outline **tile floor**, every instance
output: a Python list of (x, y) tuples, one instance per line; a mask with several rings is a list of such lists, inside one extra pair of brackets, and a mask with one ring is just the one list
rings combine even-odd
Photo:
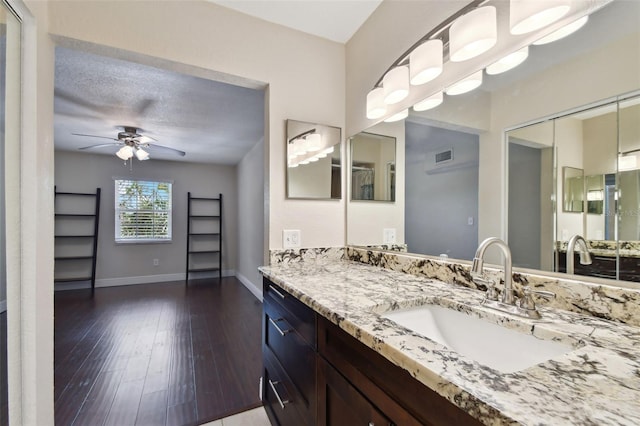
[(258, 408), (247, 411), (212, 422), (201, 425), (202, 426), (271, 426), (265, 411), (263, 407), (258, 407)]

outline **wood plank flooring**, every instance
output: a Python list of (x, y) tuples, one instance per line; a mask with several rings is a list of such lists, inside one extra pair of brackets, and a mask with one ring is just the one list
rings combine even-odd
[(260, 405), (258, 386), (261, 369), (261, 303), (236, 278), (223, 278), (221, 284), (217, 279), (190, 281), (188, 288), (183, 281), (96, 289), (93, 299), (89, 290), (60, 291), (55, 294), (55, 419), (57, 425), (169, 425), (174, 426), (200, 424)]

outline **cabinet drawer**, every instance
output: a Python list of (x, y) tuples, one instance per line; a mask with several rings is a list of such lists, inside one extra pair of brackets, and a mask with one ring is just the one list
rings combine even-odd
[(263, 282), (263, 294), (265, 306), (271, 304), (275, 304), (281, 306), (288, 314), (287, 321), (305, 341), (315, 349), (316, 347), (316, 335), (315, 314), (313, 310), (278, 286), (265, 278)]
[(315, 384), (316, 364), (316, 352), (297, 332), (291, 325), (287, 313), (281, 306), (274, 304), (267, 304), (263, 307), (265, 311), (264, 318), (264, 342), (265, 350), (270, 350), (279, 364), (284, 367), (290, 380), (300, 394), (300, 409), (304, 411), (307, 418), (313, 418), (315, 412), (316, 392)]
[(313, 419), (309, 420), (302, 413), (300, 409), (306, 410), (295, 388), (287, 376), (270, 353), (268, 349), (263, 351), (263, 360), (264, 364), (263, 373), (263, 402), (272, 424), (280, 426), (292, 426), (309, 425), (313, 424)]

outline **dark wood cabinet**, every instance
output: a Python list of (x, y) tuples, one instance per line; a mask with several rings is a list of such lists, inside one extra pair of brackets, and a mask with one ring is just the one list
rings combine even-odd
[(325, 426), (380, 425), (416, 426), (421, 425), (480, 425), (479, 422), (415, 379), (405, 370), (397, 366), (344, 331), (265, 278), (263, 289), (264, 303), (263, 326), (263, 401), (272, 425), (284, 426), (317, 425)]
[[(589, 265), (582, 265), (579, 261), (579, 253), (574, 253), (574, 271), (576, 275), (582, 275), (610, 279), (617, 279), (627, 281), (640, 282), (640, 258), (630, 257), (619, 257), (619, 263), (615, 257), (592, 255), (592, 263)], [(566, 252), (558, 252), (558, 272), (566, 272)], [(617, 270), (619, 267), (619, 277), (616, 278)]]

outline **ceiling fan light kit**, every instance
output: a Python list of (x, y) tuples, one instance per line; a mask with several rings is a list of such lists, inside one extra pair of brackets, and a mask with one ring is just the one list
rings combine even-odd
[(125, 161), (132, 159), (134, 156), (140, 161), (144, 161), (150, 158), (149, 148), (153, 151), (155, 149), (168, 151), (181, 156), (186, 156), (185, 152), (177, 149), (156, 144), (154, 138), (144, 135), (139, 134), (139, 129), (133, 127), (123, 126), (124, 131), (118, 133), (117, 138), (113, 138), (104, 136), (83, 134), (74, 133), (73, 135), (79, 136), (101, 138), (116, 141), (111, 143), (92, 145), (79, 148), (81, 150), (85, 150), (111, 146), (120, 146), (119, 150), (114, 154), (119, 158)]

